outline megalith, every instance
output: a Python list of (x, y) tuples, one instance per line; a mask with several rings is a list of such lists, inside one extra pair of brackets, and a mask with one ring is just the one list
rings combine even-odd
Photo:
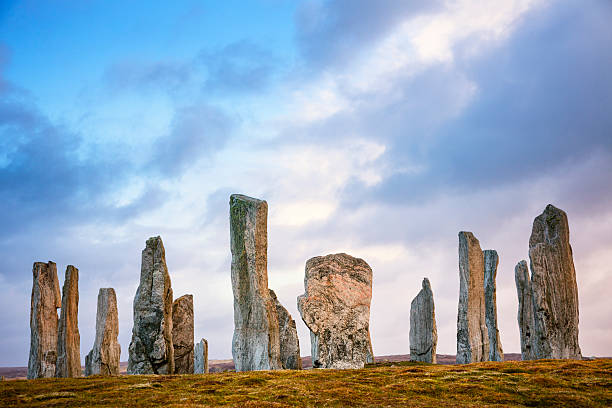
[(534, 310), (535, 334), (533, 344), (537, 358), (568, 359), (581, 359), (581, 352), (578, 341), (578, 325), (579, 321), (578, 298), (578, 292), (572, 250), (569, 238), (569, 228), (567, 214), (563, 211), (549, 204), (541, 215), (535, 218), (529, 243), (529, 255), (531, 266), (531, 282)]
[(165, 250), (160, 236), (149, 238), (146, 242), (146, 246), (142, 253), (140, 283), (136, 293), (133, 305), (133, 315), (134, 323), (131, 342), (129, 346), (128, 374), (174, 374), (174, 357), (172, 335), (172, 313), (173, 295), (170, 278), (166, 264)]
[(208, 343), (206, 339), (202, 339), (195, 345), (194, 360), (194, 374), (200, 374), (209, 373), (208, 354)]
[(302, 367), (300, 354), (299, 341), (295, 322), (294, 320), (286, 309), (279, 301), (274, 291), (270, 289), (270, 295), (274, 302), (278, 318), (280, 346), (280, 356), (281, 364), (283, 369), (301, 369)]
[(69, 377), (78, 377), (82, 376), (82, 371), (80, 357), (80, 336), (78, 328), (78, 310), (79, 296), (78, 287), (79, 273), (78, 269), (71, 265), (68, 265), (65, 274), (65, 278), (62, 293), (62, 299), (60, 316), (58, 328), (57, 351), (58, 355), (57, 360), (55, 376), (60, 378)]
[(173, 302), (172, 313), (172, 336), (174, 351), (174, 374), (194, 374), (194, 321), (193, 296), (189, 294), (180, 297)]
[(310, 330), (313, 367), (345, 369), (354, 368), (363, 368), (365, 363), (373, 359), (369, 328), (370, 306), (372, 291), (372, 269), (364, 260), (342, 253), (311, 258), (306, 262), (304, 283), (306, 292), (297, 298), (297, 305), (303, 320)]
[(520, 333), (521, 347), (521, 352), (522, 360), (532, 360), (537, 359), (533, 345), (535, 334), (534, 324), (535, 326), (534, 316), (533, 301), (531, 283), (527, 263), (525, 260), (521, 260), (515, 267), (515, 280), (518, 298), (518, 316), (517, 316)]
[(120, 357), (121, 349), (118, 339), (118, 313), (116, 295), (113, 288), (100, 288), (97, 300), (96, 331), (93, 348), (86, 357), (85, 372), (86, 376), (93, 375), (101, 375), (106, 376), (115, 375), (119, 375), (120, 367)]
[(435, 317), (435, 311), (433, 295), (430, 283), (428, 279), (424, 278), (422, 282), (422, 289), (412, 301), (410, 311), (410, 329), (409, 333), (410, 349), (410, 360), (436, 364), (437, 331)]
[(486, 361), (489, 357), (489, 340), (485, 315), (484, 276), (484, 256), (479, 242), (472, 233), (461, 231), (459, 235), (459, 263), (460, 285), (457, 325), (457, 351), (456, 360), (458, 364)]
[(279, 327), (275, 303), (269, 293), (267, 270), (267, 218), (268, 206), (266, 201), (253, 198), (238, 194), (230, 195), (230, 239), (232, 259), (231, 264), (231, 276), (234, 301), (234, 331), (232, 343), (232, 353), (236, 371), (267, 370), (281, 369)]
[(489, 350), (488, 361), (502, 361), (504, 360), (502, 347), (499, 332), (497, 318), (496, 293), (496, 281), (497, 269), (499, 262), (497, 251), (493, 250), (483, 250), (484, 264), (484, 281), (485, 303), (485, 316), (489, 342)]
[(56, 368), (57, 356), (58, 323), (57, 308), (61, 308), (61, 299), (56, 264), (50, 261), (48, 263), (38, 262), (33, 263), (33, 282), (31, 298), (30, 324), (31, 334), (31, 340), (27, 375), (27, 379), (54, 377)]

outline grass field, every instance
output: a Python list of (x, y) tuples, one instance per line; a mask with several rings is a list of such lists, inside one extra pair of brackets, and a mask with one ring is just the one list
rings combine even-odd
[(520, 406), (575, 407), (579, 406), (612, 407), (612, 360), (601, 359), (592, 361), (549, 360), (444, 366), (404, 362), (371, 365), (361, 370), (326, 370), (272, 371), (241, 373), (232, 372), (200, 375), (94, 377), (73, 379), (53, 379), (4, 381), (0, 383), (0, 406), (81, 407), (85, 406), (134, 407), (175, 406), (303, 406), (415, 406), (419, 407), (466, 406)]

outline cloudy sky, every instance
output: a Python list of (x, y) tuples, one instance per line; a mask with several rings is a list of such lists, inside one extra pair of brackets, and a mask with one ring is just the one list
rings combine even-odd
[(175, 295), (194, 294), (196, 338), (208, 338), (211, 359), (230, 358), (233, 321), (229, 240), (229, 194), (241, 193), (268, 200), (269, 282), (297, 322), (303, 356), (311, 354), (308, 330), (297, 313), (296, 297), (303, 292), (304, 263), (310, 257), (343, 251), (366, 260), (374, 270), (371, 326), (376, 355), (408, 353), (409, 307), (425, 276), (430, 278), (435, 298), (440, 353), (455, 354), (459, 279), (457, 261), (458, 231), (473, 231), (484, 249), (496, 249), (500, 255), (497, 296), (502, 345), (506, 352), (520, 352), (514, 267), (527, 253), (532, 221), (550, 202), (568, 212), (580, 300), (580, 342), (584, 355), (611, 355), (612, 337), (612, 111), (612, 2), (605, 0), (404, 1), (336, 0), (182, 1), (173, 2), (39, 1), (2, 1), (0, 8), (0, 300), (0, 365), (26, 365), (29, 347), (29, 319), (33, 261), (56, 261), (61, 285), (67, 264), (79, 267), (81, 356), (93, 346), (98, 288), (114, 287), (118, 295), (122, 360), (126, 360), (132, 325), (132, 302), (139, 281), (141, 252), (148, 236), (162, 235)]

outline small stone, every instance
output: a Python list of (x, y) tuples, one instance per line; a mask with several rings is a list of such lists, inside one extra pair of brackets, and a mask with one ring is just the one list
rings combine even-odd
[(363, 368), (366, 362), (373, 360), (373, 355), (369, 329), (370, 307), (372, 292), (372, 270), (364, 260), (342, 253), (312, 258), (306, 262), (305, 273), (305, 294), (298, 296), (298, 308), (303, 320), (310, 330), (313, 367), (346, 369), (351, 368)]
[(135, 296), (133, 307), (134, 324), (132, 334), (132, 340), (129, 347), (128, 374), (174, 374), (174, 351), (172, 337), (172, 313), (173, 295), (170, 278), (166, 264), (165, 250), (160, 236), (148, 239), (145, 248), (142, 252), (140, 283)]
[(116, 295), (113, 288), (100, 288), (97, 301), (96, 328), (96, 335), (93, 348), (86, 357), (85, 375), (101, 375), (106, 376), (115, 375), (119, 375), (120, 369), (120, 359), (121, 347), (117, 340), (119, 331), (118, 324), (118, 315)]
[(532, 360), (537, 359), (533, 345), (533, 337), (535, 334), (534, 325), (535, 325), (533, 309), (533, 303), (531, 283), (527, 264), (525, 260), (521, 260), (515, 267), (515, 279), (518, 297), (518, 315), (517, 317), (519, 326), (521, 342), (521, 352), (522, 360)]
[(78, 377), (82, 376), (82, 371), (80, 357), (80, 336), (78, 328), (78, 310), (79, 296), (78, 287), (79, 273), (78, 269), (71, 265), (67, 266), (62, 295), (62, 303), (58, 329), (58, 336), (57, 349), (58, 355), (55, 376), (59, 378), (74, 377)]
[(489, 352), (488, 361), (503, 361), (504, 359), (497, 321), (496, 290), (496, 278), (499, 259), (497, 251), (493, 250), (483, 250), (484, 262), (484, 280), (485, 302), (486, 311), (485, 312), (486, 323), (489, 341)]
[(202, 374), (209, 373), (208, 354), (208, 343), (206, 339), (200, 339), (202, 340), (195, 345), (194, 358), (194, 374)]
[(484, 256), (479, 242), (471, 232), (463, 232), (459, 232), (459, 259), (460, 287), (457, 326), (457, 348), (456, 363), (463, 364), (486, 361), (489, 356), (489, 340), (485, 314), (484, 277)]
[(172, 315), (172, 320), (173, 328), (172, 335), (174, 350), (174, 362), (175, 374), (194, 374), (194, 322), (193, 299), (193, 295), (185, 295), (180, 297), (173, 302)]
[(48, 263), (38, 262), (33, 263), (33, 283), (31, 299), (30, 325), (31, 331), (31, 340), (27, 375), (27, 379), (54, 377), (56, 368), (57, 356), (58, 322), (57, 308), (61, 307), (61, 299), (56, 264), (50, 261)]
[(279, 301), (274, 291), (270, 290), (270, 294), (276, 306), (279, 325), (280, 349), (280, 356), (282, 367), (285, 369), (301, 369), (302, 366), (300, 354), (299, 341), (295, 322), (287, 310), (282, 305)]
[(410, 344), (410, 360), (436, 364), (437, 331), (435, 317), (435, 311), (433, 295), (429, 280), (424, 277), (421, 290), (411, 303), (410, 316), (410, 330), (409, 334)]

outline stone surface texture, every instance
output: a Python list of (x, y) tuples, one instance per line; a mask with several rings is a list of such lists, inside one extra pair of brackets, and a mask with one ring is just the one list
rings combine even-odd
[(436, 364), (437, 331), (435, 317), (435, 310), (433, 294), (429, 280), (425, 277), (422, 282), (422, 289), (411, 303), (410, 314), (410, 330), (409, 334), (410, 346), (410, 360)]
[(344, 253), (313, 257), (306, 262), (304, 283), (306, 292), (298, 297), (297, 305), (303, 320), (310, 330), (313, 367), (345, 369), (354, 368), (363, 368), (365, 363), (373, 357), (369, 328), (370, 306), (372, 291), (372, 269), (363, 259), (355, 258)]
[(484, 276), (484, 256), (479, 242), (472, 233), (461, 231), (459, 235), (459, 259), (460, 287), (457, 324), (457, 351), (456, 360), (458, 364), (463, 364), (486, 361), (489, 356), (489, 340), (485, 315)]
[(134, 323), (131, 342), (129, 347), (128, 374), (174, 374), (174, 357), (172, 335), (172, 313), (173, 295), (170, 278), (166, 264), (165, 250), (160, 236), (147, 239), (145, 248), (142, 252), (140, 283), (135, 296), (133, 307), (133, 315)]
[(485, 310), (485, 316), (489, 342), (489, 350), (488, 361), (502, 361), (504, 360), (502, 347), (499, 332), (497, 318), (496, 293), (496, 278), (499, 259), (497, 251), (493, 250), (483, 250), (484, 262), (484, 272)]
[(118, 315), (116, 295), (113, 288), (101, 288), (98, 295), (96, 321), (96, 331), (94, 345), (92, 349), (86, 357), (85, 372), (86, 376), (93, 375), (101, 375), (106, 376), (115, 375), (119, 375), (120, 367), (119, 369), (121, 348), (118, 339)]
[(230, 242), (232, 258), (231, 265), (231, 277), (234, 300), (234, 331), (232, 343), (232, 353), (236, 371), (267, 370), (282, 369), (280, 354), (280, 339), (278, 319), (275, 305), (268, 288), (267, 263), (267, 217), (268, 207), (267, 202), (235, 193), (230, 198)]
[(57, 359), (55, 376), (61, 378), (82, 376), (82, 371), (80, 357), (80, 336), (78, 328), (78, 312), (79, 294), (78, 287), (79, 273), (78, 269), (71, 265), (68, 265), (65, 274), (65, 278), (62, 293), (62, 299), (60, 317), (58, 327), (57, 351), (58, 355)]
[(194, 358), (194, 374), (202, 374), (209, 373), (208, 354), (208, 343), (206, 339), (202, 339), (195, 345)]
[(517, 289), (518, 301), (518, 315), (517, 317), (519, 326), (521, 343), (521, 352), (522, 360), (532, 360), (537, 358), (534, 351), (533, 343), (535, 332), (534, 325), (535, 325), (533, 309), (533, 301), (531, 283), (527, 263), (524, 259), (515, 266), (515, 280)]
[(578, 325), (579, 321), (578, 298), (578, 292), (572, 250), (570, 243), (568, 219), (565, 212), (549, 204), (541, 215), (535, 218), (529, 243), (529, 255), (531, 267), (531, 282), (534, 310), (535, 334), (533, 344), (537, 358), (570, 359), (581, 359), (581, 352), (578, 341)]
[(279, 326), (280, 352), (280, 356), (282, 367), (285, 369), (301, 369), (302, 367), (300, 354), (299, 341), (295, 322), (294, 320), (286, 309), (279, 301), (274, 291), (270, 289), (270, 295), (274, 301), (277, 313)]
[(30, 325), (31, 333), (31, 340), (27, 375), (28, 379), (53, 377), (55, 373), (57, 358), (58, 323), (57, 308), (61, 307), (61, 299), (56, 264), (50, 261), (48, 263), (38, 262), (33, 263), (33, 284), (31, 298)]
[(194, 374), (194, 323), (193, 296), (189, 294), (180, 297), (173, 302), (172, 313), (172, 321), (173, 327), (172, 335), (174, 350), (174, 374)]

